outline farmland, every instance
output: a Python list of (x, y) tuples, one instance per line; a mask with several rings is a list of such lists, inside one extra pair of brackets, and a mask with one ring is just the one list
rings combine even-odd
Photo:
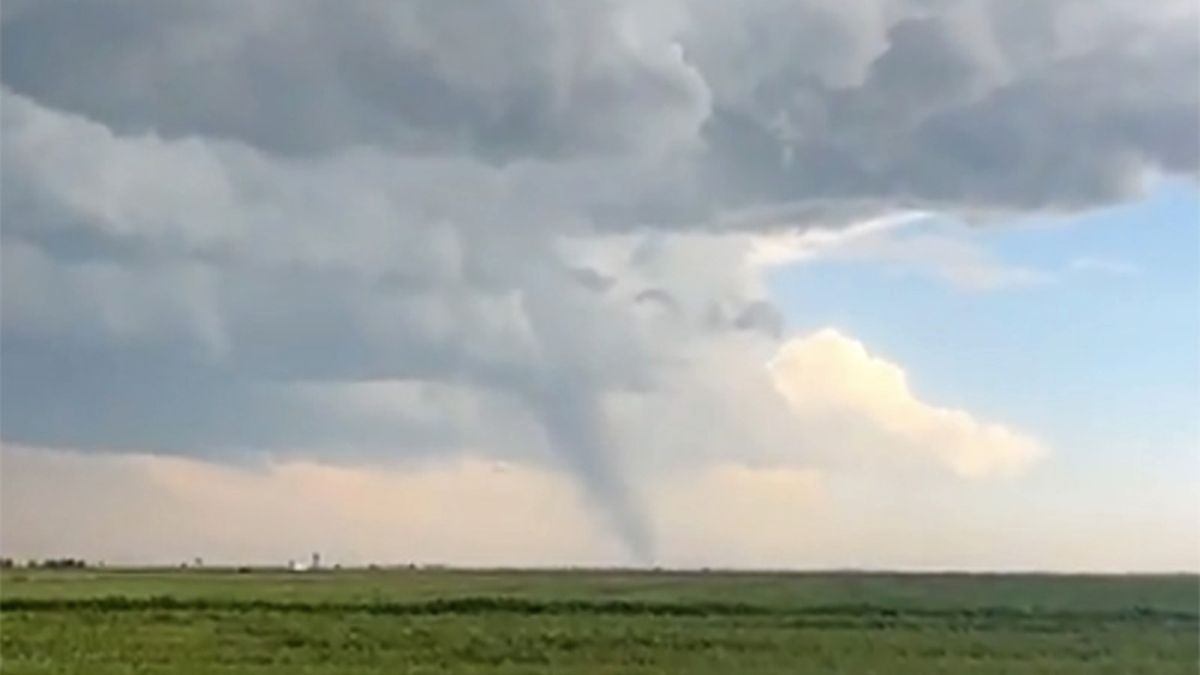
[(1131, 576), (937, 575), (695, 572), (419, 570), (405, 568), (294, 573), (278, 570), (6, 570), (0, 578), (0, 653), (5, 673), (476, 673), (1195, 673), (1200, 645), (1196, 576)]

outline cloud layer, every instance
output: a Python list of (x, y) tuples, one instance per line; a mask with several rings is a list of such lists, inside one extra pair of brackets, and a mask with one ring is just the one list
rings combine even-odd
[[(622, 543), (595, 519), (567, 476), (531, 465), (474, 459), (376, 468), (291, 460), (251, 468), (142, 454), (94, 455), (8, 445), (1, 450), (5, 471), (0, 476), (0, 527), (5, 555), (37, 558), (68, 555), (113, 563), (176, 564), (200, 557), (209, 565), (254, 563), (279, 565), (320, 552), (324, 562), (346, 564), (586, 565), (607, 566), (627, 563)], [(1048, 512), (1031, 522), (1024, 510), (989, 507), (987, 490), (976, 484), (924, 484), (916, 495), (901, 495), (892, 476), (875, 481), (850, 480), (810, 469), (751, 467), (729, 462), (692, 468), (661, 481), (646, 505), (646, 516), (659, 533), (657, 563), (671, 567), (829, 568), (1108, 571), (1194, 571), (1200, 564), (1185, 517), (1174, 528), (1160, 517), (1164, 508), (1188, 510), (1191, 504), (1164, 504), (1149, 491), (1135, 494), (1141, 508), (1098, 516), (1094, 510)]]
[[(508, 0), (469, 11), (442, 3), (217, 2), (185, 7), (153, 2), (12, 2), (3, 9), (3, 433), (5, 441), (86, 449), (184, 454), (235, 463), (282, 456), (371, 463), (485, 455), (568, 472), (636, 557), (654, 555), (648, 504), (661, 476), (682, 467), (736, 460), (793, 466), (833, 462), (827, 442), (909, 449), (971, 476), (1020, 468), (1041, 450), (1022, 434), (916, 400), (896, 367), (871, 359), (847, 337), (830, 332), (786, 344), (754, 253), (764, 236), (849, 225), (917, 209), (979, 220), (1016, 212), (1085, 208), (1129, 197), (1156, 174), (1195, 174), (1199, 158), (1196, 10), (1192, 2), (1137, 3), (888, 0), (847, 2), (707, 1), (560, 3)], [(836, 435), (861, 423), (874, 431), (852, 441)], [(912, 248), (874, 253), (903, 260)]]

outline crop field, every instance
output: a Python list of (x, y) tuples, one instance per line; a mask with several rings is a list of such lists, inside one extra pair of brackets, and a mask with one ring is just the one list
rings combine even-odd
[(1035, 673), (1192, 674), (1197, 672), (1200, 626), (1197, 576), (1091, 576), (815, 574), (696, 572), (412, 570), (404, 569), (303, 572), (214, 570), (6, 570), (0, 577), (0, 673), (207, 673), (250, 674), (334, 673), (631, 673), (824, 673), (933, 674)]

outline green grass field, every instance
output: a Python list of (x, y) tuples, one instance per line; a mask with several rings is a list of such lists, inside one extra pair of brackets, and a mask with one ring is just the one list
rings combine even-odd
[(1114, 577), (517, 571), (401, 570), (298, 572), (108, 570), (60, 571), (9, 570), (0, 575), (0, 673), (254, 673), (879, 673), (1032, 673), (1195, 674), (1200, 649), (1197, 576)]

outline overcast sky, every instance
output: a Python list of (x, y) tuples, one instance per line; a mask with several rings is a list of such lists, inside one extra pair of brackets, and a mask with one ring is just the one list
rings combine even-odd
[(222, 0), (211, 2), (5, 0), (2, 11), (2, 264), (0, 549), (11, 557), (74, 555), (116, 561), (278, 562), (317, 550), (337, 562), (1111, 570), (1200, 570), (1196, 495), (1200, 472), (1200, 13), (1194, 0), (696, 0), (557, 2)]

